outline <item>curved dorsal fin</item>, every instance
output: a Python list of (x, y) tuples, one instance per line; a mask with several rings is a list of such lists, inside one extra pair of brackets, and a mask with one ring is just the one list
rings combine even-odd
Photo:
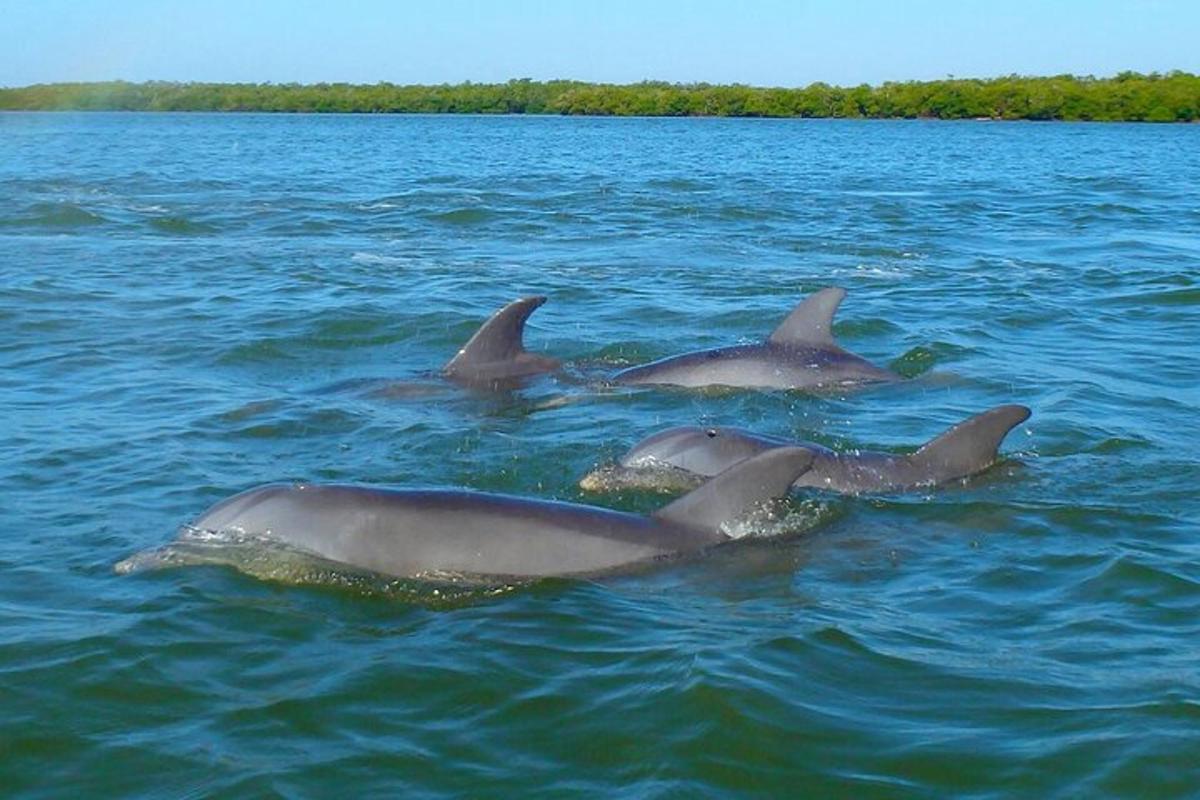
[(835, 346), (831, 328), (834, 315), (846, 295), (846, 290), (839, 287), (830, 287), (819, 291), (805, 298), (771, 334), (766, 341), (779, 345), (817, 345), (829, 347)]
[(515, 300), (498, 311), (481, 326), (471, 338), (443, 368), (443, 374), (453, 374), (473, 370), (482, 365), (514, 360), (525, 352), (523, 344), (523, 333), (525, 324), (529, 316), (547, 300), (545, 296), (532, 296)]
[(736, 464), (682, 497), (653, 513), (653, 517), (669, 522), (693, 528), (720, 531), (722, 525), (744, 517), (764, 502), (784, 497), (795, 480), (811, 468), (815, 453), (806, 447), (784, 447), (770, 450)]
[(967, 476), (984, 470), (996, 460), (998, 448), (1005, 437), (1014, 427), (1030, 417), (1030, 409), (1022, 405), (1004, 405), (985, 411), (957, 424), (923, 446), (909, 457), (913, 462), (928, 470), (935, 480), (941, 481)]

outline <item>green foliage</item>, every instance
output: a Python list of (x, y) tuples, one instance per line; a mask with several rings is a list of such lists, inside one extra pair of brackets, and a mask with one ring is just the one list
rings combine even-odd
[(678, 84), (650, 81), (628, 85), (594, 84), (563, 80), (543, 82), (521, 79), (501, 84), (416, 85), (286, 84), (129, 83), (123, 82), (45, 84), (0, 90), (0, 110), (235, 111), (292, 112), (542, 114), (614, 116), (692, 116), (995, 119), (1063, 120), (1192, 121), (1200, 119), (1200, 76), (1177, 71), (1166, 74), (1123, 72), (1109, 79), (1070, 76), (1036, 77), (1009, 76), (985, 80), (955, 79), (838, 88), (820, 82), (801, 88), (765, 88), (742, 85)]

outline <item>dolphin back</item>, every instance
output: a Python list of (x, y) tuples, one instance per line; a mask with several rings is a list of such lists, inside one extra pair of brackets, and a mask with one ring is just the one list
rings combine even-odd
[(773, 449), (734, 465), (694, 490), (652, 514), (656, 519), (695, 529), (721, 531), (722, 527), (745, 517), (758, 507), (770, 501), (781, 499), (787, 495), (793, 482), (812, 467), (814, 454), (811, 449), (800, 447), (782, 447)]
[(467, 380), (500, 378), (553, 370), (559, 365), (556, 360), (528, 353), (524, 348), (523, 337), (525, 325), (530, 315), (547, 301), (544, 296), (532, 296), (513, 301), (498, 311), (480, 327), (472, 337), (444, 367), (442, 373), (447, 377)]
[(909, 456), (912, 464), (926, 474), (929, 482), (940, 482), (969, 476), (985, 469), (996, 461), (998, 448), (1008, 433), (1031, 416), (1030, 408), (1016, 404), (997, 407), (974, 416), (954, 426)]

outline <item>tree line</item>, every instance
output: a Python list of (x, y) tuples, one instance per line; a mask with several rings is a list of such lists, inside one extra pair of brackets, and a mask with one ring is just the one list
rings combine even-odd
[(132, 82), (55, 83), (0, 89), (0, 110), (206, 111), (261, 112), (545, 114), (611, 116), (676, 116), (1074, 120), (1175, 122), (1200, 120), (1200, 76), (1177, 71), (1164, 74), (1125, 72), (1109, 78), (1065, 75), (1049, 77), (1008, 76), (995, 78), (897, 82), (843, 88), (817, 82), (802, 88), (756, 87), (745, 85), (680, 84), (652, 81), (623, 85), (520, 79), (497, 84), (420, 85), (321, 83), (317, 84)]

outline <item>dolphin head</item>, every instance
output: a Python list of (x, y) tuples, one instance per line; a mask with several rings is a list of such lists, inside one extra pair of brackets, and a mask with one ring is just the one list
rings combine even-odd
[(624, 489), (640, 489), (669, 492), (692, 489), (704, 480), (764, 451), (787, 445), (784, 440), (755, 435), (737, 428), (722, 427), (683, 426), (661, 431), (646, 438), (636, 444), (613, 464), (604, 465), (583, 476), (579, 486), (588, 491), (612, 491)]
[(305, 484), (293, 484), (277, 483), (259, 487), (239, 493), (212, 506), (187, 527), (199, 531), (213, 533), (246, 531), (259, 532), (269, 530), (279, 515), (278, 509), (282, 501), (286, 501), (294, 489), (305, 489)]
[(705, 476), (715, 475), (733, 465), (773, 448), (784, 446), (784, 441), (756, 435), (737, 428), (686, 426), (661, 431), (641, 441), (619, 459), (620, 465), (627, 468), (650, 468), (658, 466), (670, 466)]

